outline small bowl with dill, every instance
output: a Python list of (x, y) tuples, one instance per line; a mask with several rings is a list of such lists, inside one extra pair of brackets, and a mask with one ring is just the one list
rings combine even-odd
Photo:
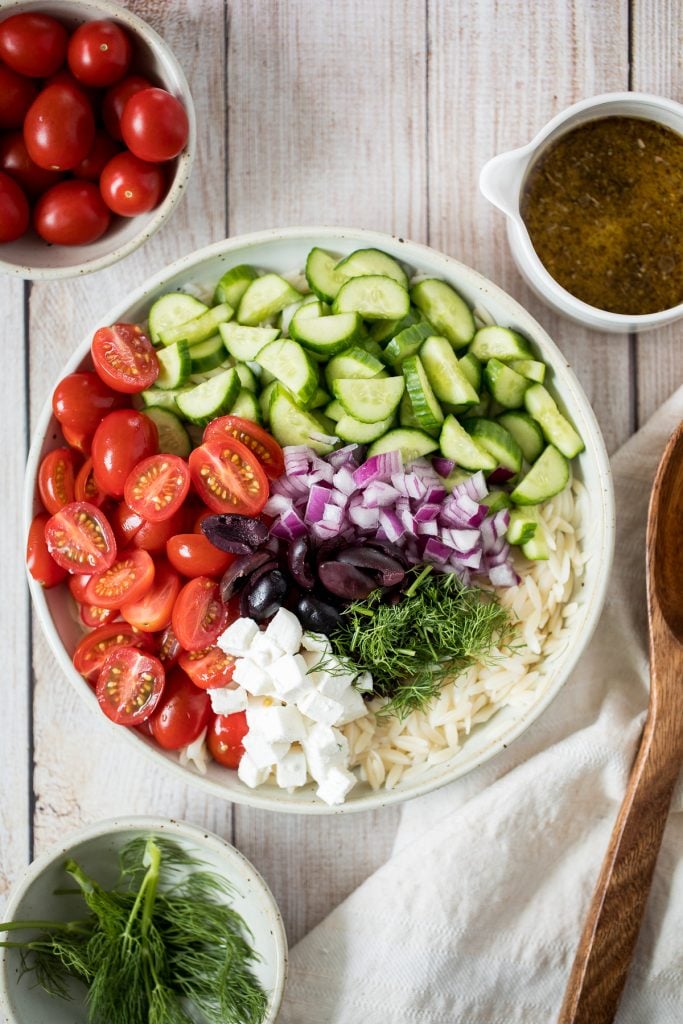
[(195, 826), (166, 819), (134, 817), (97, 823), (75, 834), (65, 843), (34, 861), (13, 893), (7, 908), (0, 974), (0, 996), (5, 1012), (2, 1024), (142, 1024), (266, 1024), (276, 1020), (286, 981), (287, 950), (284, 929), (274, 898), (255, 868), (229, 843)]

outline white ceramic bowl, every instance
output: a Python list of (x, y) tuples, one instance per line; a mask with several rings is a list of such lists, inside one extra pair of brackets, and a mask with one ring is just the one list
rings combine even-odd
[(617, 314), (601, 310), (582, 301), (558, 284), (546, 269), (534, 249), (529, 234), (520, 214), (520, 198), (527, 172), (545, 147), (570, 130), (587, 121), (610, 116), (629, 116), (655, 121), (683, 135), (683, 105), (672, 100), (654, 95), (626, 92), (601, 95), (581, 101), (561, 112), (546, 125), (527, 146), (496, 156), (483, 166), (478, 183), (483, 195), (506, 215), (508, 239), (513, 256), (522, 275), (538, 296), (565, 316), (590, 328), (615, 333), (650, 330), (673, 322), (683, 316), (683, 303), (666, 310), (640, 315)]
[[(516, 328), (529, 337), (550, 370), (551, 387), (585, 439), (586, 449), (575, 463), (576, 471), (587, 487), (592, 527), (584, 542), (589, 558), (582, 584), (574, 598), (580, 608), (572, 619), (572, 636), (560, 656), (544, 667), (543, 680), (530, 707), (505, 708), (472, 733), (454, 759), (432, 768), (419, 782), (401, 783), (393, 790), (373, 792), (367, 784), (358, 783), (342, 806), (330, 808), (316, 797), (313, 785), (291, 793), (269, 784), (252, 790), (240, 782), (236, 773), (212, 763), (205, 777), (181, 766), (175, 753), (162, 751), (136, 731), (111, 724), (112, 742), (129, 742), (145, 749), (158, 763), (216, 796), (272, 810), (306, 813), (342, 813), (375, 808), (422, 794), (461, 776), (494, 756), (532, 723), (560, 689), (597, 623), (608, 582), (613, 547), (614, 513), (610, 467), (594, 412), (564, 357), (539, 324), (505, 292), (473, 270), (424, 246), (371, 231), (305, 227), (264, 232), (219, 242), (175, 262), (102, 317), (97, 326), (123, 320), (144, 320), (151, 301), (165, 292), (187, 286), (212, 289), (224, 270), (243, 262), (283, 273), (303, 268), (308, 251), (316, 245), (344, 255), (361, 247), (379, 247), (418, 272), (448, 280), (472, 306), (485, 307), (498, 323)], [(28, 578), (38, 617), (54, 654), (67, 676), (94, 713), (101, 715), (94, 693), (72, 666), (71, 655), (81, 634), (69, 608), (69, 594), (63, 586), (45, 592), (32, 578)], [(26, 529), (37, 509), (36, 478), (42, 455), (62, 443), (48, 396), (37, 427), (27, 464), (24, 503)], [(88, 364), (91, 335), (83, 339), (59, 377)]]
[[(207, 869), (229, 881), (235, 891), (229, 902), (242, 917), (253, 934), (253, 947), (262, 959), (254, 965), (254, 973), (269, 996), (268, 1011), (264, 1024), (272, 1024), (276, 1019), (283, 995), (287, 973), (287, 943), (282, 919), (272, 894), (257, 870), (239, 851), (219, 837), (196, 826), (167, 819), (141, 816), (99, 822), (71, 835), (62, 843), (31, 863), (23, 878), (13, 890), (5, 912), (5, 920), (74, 920), (84, 906), (79, 898), (54, 895), (54, 890), (65, 886), (64, 863), (68, 857), (75, 859), (86, 872), (105, 885), (113, 885), (117, 877), (117, 855), (122, 846), (135, 837), (156, 834), (164, 835), (206, 863)], [(75, 1000), (67, 1002), (49, 996), (28, 978), (18, 981), (22, 960), (17, 949), (2, 949), (0, 953), (0, 1005), (3, 1012), (1, 1024), (88, 1024), (82, 986), (74, 986)]]
[(0, 22), (15, 14), (31, 11), (53, 15), (72, 30), (84, 22), (101, 19), (113, 20), (128, 32), (134, 47), (132, 72), (142, 74), (171, 93), (183, 104), (189, 119), (189, 132), (187, 146), (176, 159), (169, 162), (169, 185), (165, 197), (155, 209), (132, 218), (115, 217), (107, 231), (99, 240), (85, 246), (63, 246), (47, 245), (31, 227), (26, 234), (12, 243), (0, 245), (0, 271), (24, 278), (39, 280), (74, 277), (100, 270), (129, 255), (155, 233), (169, 217), (183, 195), (188, 182), (196, 148), (196, 118), (191, 94), (184, 72), (167, 44), (150, 26), (130, 11), (107, 0), (3, 0), (0, 11)]

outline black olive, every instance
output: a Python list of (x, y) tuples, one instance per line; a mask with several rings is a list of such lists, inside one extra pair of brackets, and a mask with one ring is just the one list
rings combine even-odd
[(369, 539), (364, 542), (365, 546), (379, 550), (383, 552), (389, 557), (393, 559), (407, 569), (408, 562), (403, 551), (395, 544), (386, 540)]
[(287, 548), (287, 564), (293, 578), (303, 589), (312, 589), (315, 583), (315, 578), (310, 563), (310, 542), (308, 536), (301, 536), (290, 543)]
[(318, 573), (321, 584), (331, 593), (348, 600), (358, 600), (366, 598), (373, 590), (377, 589), (377, 583), (370, 575), (350, 564), (336, 561), (325, 561), (318, 566)]
[(304, 629), (314, 632), (329, 635), (334, 632), (341, 622), (341, 615), (335, 607), (313, 596), (305, 595), (297, 603), (295, 611)]
[(221, 550), (237, 554), (247, 554), (263, 545), (269, 537), (269, 529), (262, 520), (238, 514), (216, 514), (205, 518), (201, 523), (202, 532), (213, 545)]
[(283, 604), (286, 598), (289, 586), (287, 579), (279, 569), (274, 568), (255, 579), (251, 578), (242, 593), (241, 600), (241, 606), (242, 614), (260, 622), (272, 616)]
[(236, 560), (226, 571), (221, 581), (220, 592), (223, 603), (227, 603), (233, 595), (243, 587), (251, 573), (266, 563), (272, 560), (272, 554), (266, 551), (250, 553)]
[(338, 561), (369, 570), (369, 571), (377, 574), (382, 585), (390, 587), (402, 582), (405, 576), (405, 571), (403, 567), (397, 560), (374, 548), (362, 546), (351, 546), (339, 552), (337, 556)]

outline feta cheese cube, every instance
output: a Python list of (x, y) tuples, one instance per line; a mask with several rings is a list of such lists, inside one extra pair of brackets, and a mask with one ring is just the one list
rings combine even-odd
[(245, 784), (251, 788), (255, 788), (262, 784), (267, 780), (270, 773), (270, 767), (265, 767), (259, 768), (249, 754), (245, 752), (242, 756), (238, 766), (237, 773), (240, 780)]
[(313, 689), (297, 702), (297, 706), (302, 714), (316, 722), (332, 726), (344, 713), (344, 706), (339, 702)]
[(217, 640), (217, 645), (225, 652), (239, 657), (247, 654), (256, 635), (259, 631), (258, 625), (253, 619), (242, 617), (235, 620), (223, 633)]
[(323, 665), (325, 660), (319, 652), (304, 651), (302, 656), (308, 670), (315, 669), (319, 666)]
[(248, 703), (248, 694), (242, 687), (235, 687), (225, 686), (220, 688), (208, 689), (207, 692), (210, 698), (213, 712), (219, 715), (227, 715), (241, 711), (246, 710)]
[(332, 650), (330, 642), (324, 634), (308, 632), (304, 632), (301, 642), (301, 646), (307, 651), (312, 652), (316, 652), (323, 657), (331, 656)]
[(303, 743), (309, 772), (318, 783), (322, 782), (332, 767), (346, 767), (348, 759), (348, 742), (342, 733), (337, 729), (321, 724), (316, 724), (309, 732)]
[(245, 750), (250, 756), (255, 766), (260, 769), (269, 769), (274, 765), (280, 762), (288, 752), (290, 744), (285, 742), (272, 743), (259, 731), (250, 729), (241, 741)]
[(306, 758), (303, 749), (293, 746), (276, 766), (276, 780), (279, 787), (287, 789), (291, 789), (305, 785), (307, 778)]
[(318, 783), (317, 796), (329, 805), (337, 805), (343, 803), (346, 797), (357, 781), (355, 775), (344, 768), (332, 767), (322, 782)]
[(266, 670), (250, 658), (241, 658), (236, 661), (233, 673), (232, 680), (251, 694), (255, 696), (260, 696), (268, 694), (272, 691), (272, 681)]
[(207, 733), (207, 728), (205, 727), (196, 739), (179, 751), (179, 758), (181, 765), (185, 766), (189, 764), (195, 768), (200, 774), (205, 775), (207, 770), (208, 750), (205, 742)]
[(373, 691), (374, 687), (373, 677), (369, 671), (364, 671), (357, 676), (354, 685), (356, 689), (362, 693), (371, 692)]
[(268, 671), (273, 689), (281, 699), (291, 703), (295, 703), (308, 693), (315, 689), (312, 678), (307, 674), (307, 669), (304, 659), (300, 654), (294, 655), (285, 655), (270, 665)]
[(271, 662), (281, 657), (285, 653), (277, 644), (273, 642), (272, 638), (268, 637), (266, 632), (259, 631), (252, 641), (249, 653), (250, 657), (260, 665), (264, 667), (270, 665)]
[(367, 714), (367, 708), (362, 696), (356, 689), (350, 686), (340, 700), (343, 707), (343, 712), (340, 718), (334, 724), (337, 726), (341, 726), (364, 716)]
[(301, 740), (306, 736), (306, 727), (303, 717), (294, 705), (258, 704), (250, 704), (247, 709), (247, 721), (250, 730), (254, 729), (272, 743), (284, 742), (289, 743)]
[(302, 628), (298, 619), (294, 614), (281, 606), (267, 627), (265, 635), (270, 642), (281, 648), (284, 653), (294, 655), (299, 651), (302, 639)]
[(324, 695), (338, 702), (343, 703), (345, 695), (352, 686), (347, 676), (339, 676), (325, 672), (316, 673), (317, 690)]

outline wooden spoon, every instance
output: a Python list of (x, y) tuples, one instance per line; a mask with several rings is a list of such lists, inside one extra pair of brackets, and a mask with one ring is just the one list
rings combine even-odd
[(613, 1021), (626, 978), (641, 923), (673, 791), (683, 760), (683, 422), (671, 437), (658, 468), (650, 500), (647, 534), (647, 587), (650, 634), (650, 664), (651, 686), (648, 713), (639, 749), (588, 912), (557, 1024), (606, 1024)]

